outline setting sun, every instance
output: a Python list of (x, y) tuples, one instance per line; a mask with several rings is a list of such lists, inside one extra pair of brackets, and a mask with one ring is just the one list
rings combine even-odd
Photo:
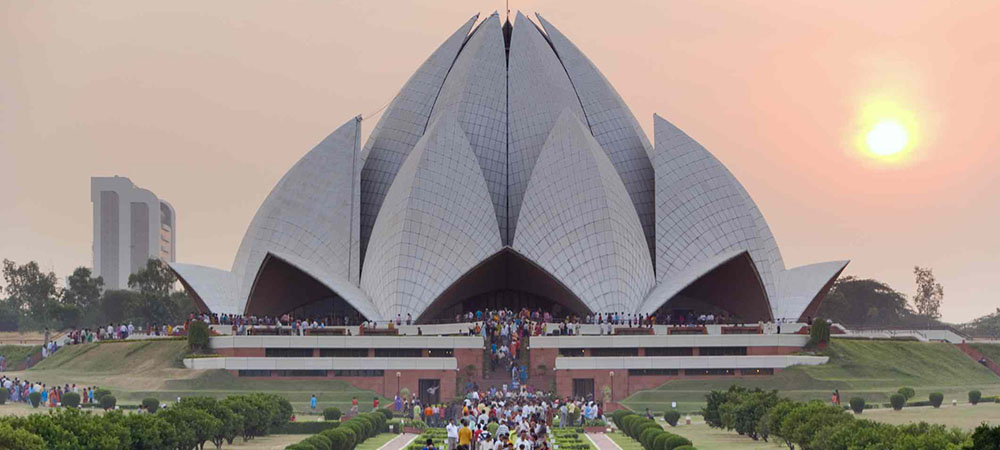
[(868, 101), (863, 107), (859, 114), (856, 135), (857, 143), (856, 148), (865, 158), (882, 162), (901, 162), (909, 159), (909, 155), (916, 145), (918, 138), (918, 129), (916, 117), (912, 110), (902, 107), (899, 103), (883, 98)]
[(886, 119), (876, 124), (866, 135), (866, 141), (869, 151), (877, 155), (883, 156), (887, 156), (895, 154), (903, 150), (907, 144), (908, 138), (905, 128), (897, 121), (893, 119)]

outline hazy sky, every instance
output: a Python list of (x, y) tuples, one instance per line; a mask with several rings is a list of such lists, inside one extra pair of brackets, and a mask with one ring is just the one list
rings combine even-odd
[[(945, 287), (944, 320), (964, 321), (1000, 307), (1000, 122), (1000, 1), (923, 2), (901, 1), (800, 2), (570, 1), (511, 1), (511, 10), (542, 14), (579, 46), (610, 80), (651, 136), (653, 113), (659, 113), (706, 146), (742, 181), (768, 220), (788, 266), (837, 259), (852, 259), (846, 274), (877, 278), (908, 294), (914, 293), (912, 265), (930, 266)], [(177, 211), (178, 253), (180, 261), (228, 268), (253, 213), (282, 174), (313, 145), (354, 115), (372, 113), (389, 100), (424, 59), (472, 14), (503, 11), (504, 1), (168, 1), (59, 2), (3, 0), (0, 56), (0, 257), (22, 262), (33, 259), (62, 278), (78, 265), (91, 265), (91, 213), (89, 176), (123, 175), (172, 203)], [(873, 161), (857, 151), (860, 111), (876, 98), (913, 113), (916, 144), (904, 162)]]

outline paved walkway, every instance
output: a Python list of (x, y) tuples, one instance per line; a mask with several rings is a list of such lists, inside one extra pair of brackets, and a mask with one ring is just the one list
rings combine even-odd
[(587, 433), (585, 436), (591, 441), (598, 450), (621, 450), (621, 447), (616, 444), (616, 443), (603, 433)]
[(400, 450), (405, 448), (420, 435), (404, 433), (393, 439), (388, 442), (377, 450)]

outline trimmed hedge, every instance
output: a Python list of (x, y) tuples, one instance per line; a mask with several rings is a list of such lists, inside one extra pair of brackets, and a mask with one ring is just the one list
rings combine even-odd
[(301, 422), (288, 422), (281, 426), (281, 428), (276, 431), (276, 434), (316, 434), (331, 429), (339, 427), (341, 423), (337, 421), (303, 421)]
[(674, 450), (679, 447), (686, 446), (691, 446), (692, 442), (684, 437), (676, 435), (671, 435), (665, 442), (663, 449), (666, 450)]
[(865, 408), (865, 400), (860, 397), (854, 397), (849, 400), (850, 407), (855, 414), (862, 414)]
[(323, 414), (324, 420), (331, 421), (335, 421), (339, 420), (342, 414), (341, 410), (336, 407), (328, 407), (323, 410)]
[(112, 395), (106, 395), (100, 399), (100, 407), (106, 411), (110, 410), (114, 408), (117, 402), (116, 397)]
[(680, 412), (673, 410), (669, 410), (664, 413), (664, 420), (672, 427), (676, 426), (681, 416)]
[(160, 403), (158, 399), (151, 397), (147, 397), (142, 400), (141, 405), (147, 412), (151, 413), (155, 413), (159, 408)]
[(915, 391), (913, 388), (907, 387), (902, 387), (898, 389), (897, 393), (903, 395), (906, 401), (907, 400), (908, 401), (916, 395)]
[(66, 407), (75, 408), (80, 405), (81, 397), (79, 393), (71, 392), (65, 392), (62, 396), (61, 402), (62, 406)]
[(981, 392), (978, 390), (973, 390), (968, 392), (968, 399), (970, 404), (974, 405), (978, 404), (982, 396)]
[(929, 394), (929, 401), (931, 405), (935, 408), (939, 408), (943, 401), (944, 397), (942, 393), (938, 392), (933, 393)]
[(896, 394), (890, 395), (890, 403), (893, 409), (898, 411), (902, 409), (905, 404), (905, 397), (901, 394)]
[(40, 405), (41, 401), (41, 393), (39, 392), (31, 392), (28, 397), (30, 403), (32, 407), (36, 408)]

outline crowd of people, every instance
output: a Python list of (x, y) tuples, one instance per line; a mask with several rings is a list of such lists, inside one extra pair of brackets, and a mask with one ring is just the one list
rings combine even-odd
[(80, 394), (80, 404), (93, 403), (97, 386), (85, 387), (79, 387), (75, 384), (69, 384), (53, 386), (49, 386), (43, 383), (24, 380), (17, 377), (12, 378), (5, 376), (0, 376), (0, 386), (8, 391), (8, 401), (19, 403), (29, 403), (29, 397), (31, 393), (36, 392), (40, 394), (40, 406), (55, 407), (61, 405), (63, 394), (70, 392)]
[[(429, 426), (444, 427), (446, 431), (448, 450), (548, 450), (553, 448), (549, 430), (552, 426), (565, 427), (582, 426), (586, 420), (604, 420), (603, 405), (588, 398), (559, 398), (540, 392), (532, 392), (525, 388), (514, 390), (492, 388), (488, 391), (471, 391), (461, 400), (447, 405), (421, 406), (416, 398), (411, 418), (425, 421)], [(429, 440), (424, 443), (426, 449), (433, 450), (439, 444)], [(403, 411), (407, 411), (407, 400), (403, 405)]]

